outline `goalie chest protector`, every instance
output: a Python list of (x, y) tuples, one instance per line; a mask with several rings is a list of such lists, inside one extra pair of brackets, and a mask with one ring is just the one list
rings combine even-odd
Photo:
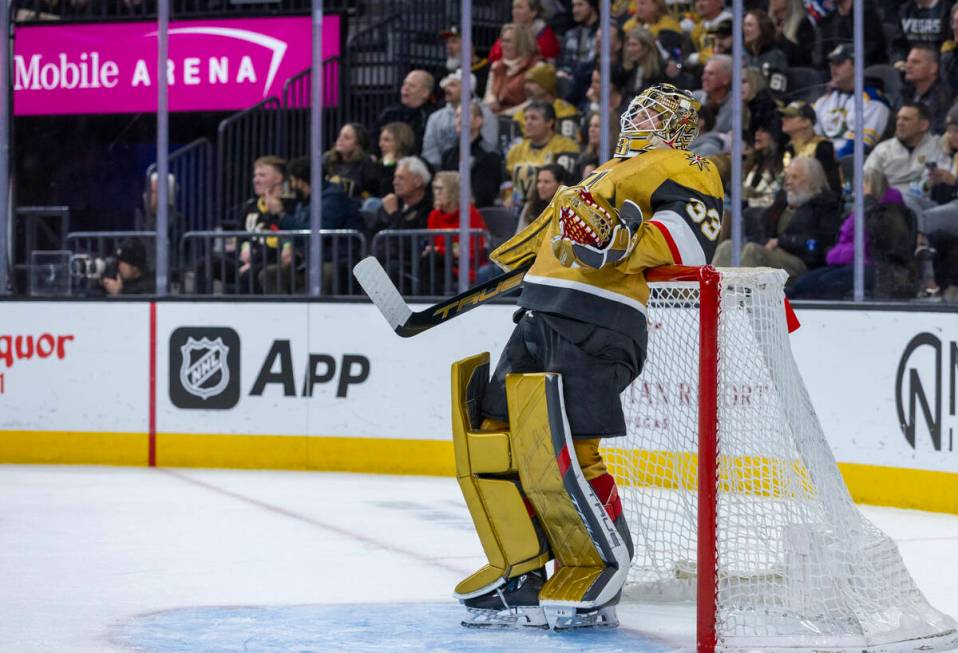
[(617, 265), (599, 269), (562, 266), (552, 253), (552, 241), (560, 232), (557, 210), (552, 203), (544, 210), (550, 214), (547, 223), (537, 219), (528, 229), (541, 229), (535, 262), (525, 278), (519, 303), (522, 307), (561, 315), (613, 329), (634, 338), (645, 330), (645, 311), (649, 290), (644, 274), (646, 269), (663, 265), (704, 265), (711, 260), (720, 231), (724, 192), (718, 172), (712, 162), (692, 152), (663, 148), (639, 154), (630, 158), (612, 158), (579, 184), (617, 210), (625, 200), (632, 200), (641, 208), (644, 218), (635, 235), (636, 243), (630, 255)]

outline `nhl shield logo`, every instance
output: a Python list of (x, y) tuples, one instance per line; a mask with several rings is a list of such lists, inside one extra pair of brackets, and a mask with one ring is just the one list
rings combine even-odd
[(240, 339), (235, 330), (225, 327), (179, 327), (171, 335), (169, 345), (169, 389), (171, 402), (179, 408), (208, 410), (229, 409), (238, 404), (240, 393)]
[(204, 337), (198, 340), (191, 337), (180, 347), (182, 358), (180, 369), (180, 381), (186, 391), (204, 400), (220, 394), (229, 384), (230, 372), (227, 363), (229, 348), (219, 336), (214, 341)]

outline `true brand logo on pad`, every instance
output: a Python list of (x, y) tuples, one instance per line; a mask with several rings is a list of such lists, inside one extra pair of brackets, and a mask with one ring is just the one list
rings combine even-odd
[(240, 392), (240, 342), (238, 334), (231, 328), (199, 327), (180, 327), (171, 334), (169, 345), (169, 389), (171, 402), (179, 408), (196, 409), (231, 409), (238, 403)]

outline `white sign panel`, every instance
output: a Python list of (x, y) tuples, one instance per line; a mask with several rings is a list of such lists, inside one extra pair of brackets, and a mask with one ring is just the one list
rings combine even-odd
[(958, 472), (956, 400), (956, 380), (958, 360), (958, 313), (871, 312), (808, 310), (797, 312), (803, 326), (791, 336), (792, 348), (812, 400), (838, 461), (950, 472)]
[(0, 302), (0, 430), (37, 430), (123, 432), (148, 432), (149, 376), (149, 303), (81, 302), (58, 303), (38, 302)]
[(158, 305), (158, 370), (159, 386), (157, 432), (382, 437), (422, 439), (449, 439), (449, 364), (454, 360), (486, 349), (498, 353), (511, 330), (511, 305), (471, 313), (418, 338), (401, 339), (392, 332), (375, 308), (367, 304), (277, 304), (171, 303)]
[[(415, 338), (399, 339), (371, 305), (362, 303), (160, 303), (156, 304), (156, 428), (159, 433), (286, 435), (444, 439), (449, 438), (449, 365), (454, 360), (483, 351), (491, 351), (494, 364), (512, 329), (512, 305), (485, 306)], [(791, 336), (792, 349), (827, 436), (838, 461), (958, 473), (955, 432), (958, 427), (958, 313), (799, 310), (802, 328)], [(149, 304), (112, 302), (81, 303), (5, 302), (0, 313), (0, 430), (49, 430), (147, 432), (149, 421)]]

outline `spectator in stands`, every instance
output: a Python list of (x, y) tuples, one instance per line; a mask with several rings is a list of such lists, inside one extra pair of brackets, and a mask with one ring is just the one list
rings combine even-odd
[[(461, 38), (458, 25), (453, 25), (440, 32), (440, 38), (444, 41), (447, 54), (445, 65), (438, 75), (440, 79), (459, 70), (461, 66)], [(485, 89), (489, 72), (490, 62), (487, 58), (481, 58), (473, 47), (471, 71), (476, 77), (477, 82), (474, 88)]]
[(725, 6), (724, 0), (696, 0), (695, 4), (696, 12), (696, 18), (690, 36), (693, 52), (686, 57), (685, 66), (697, 70), (706, 63), (708, 59), (713, 53), (713, 47), (717, 28), (723, 23), (731, 24), (732, 14)]
[[(456, 132), (456, 117), (461, 97), (461, 71), (457, 70), (441, 80), (440, 85), (445, 95), (445, 105), (430, 115), (427, 122), (423, 145), (422, 157), (435, 169), (441, 166), (443, 153), (458, 143)], [(498, 147), (498, 122), (495, 116), (487, 107), (483, 107), (483, 122), (481, 136), (484, 145), (488, 150)], [(470, 75), (472, 96), (475, 97), (475, 75)]]
[(730, 133), (732, 126), (732, 107), (728, 100), (730, 96), (732, 76), (732, 59), (728, 55), (717, 54), (710, 57), (704, 67), (702, 74), (702, 89), (694, 92), (696, 97), (704, 106), (708, 106), (715, 116), (715, 124), (713, 130), (725, 134)]
[[(600, 163), (599, 153), (601, 130), (601, 117), (599, 112), (590, 112), (585, 118), (586, 132), (586, 138), (582, 151), (576, 161), (575, 173), (576, 179), (583, 179), (590, 174)], [(620, 123), (610, 117), (609, 126), (609, 141), (610, 147), (613, 151), (617, 145)], [(603, 161), (608, 158), (611, 152), (607, 152), (601, 159)]]
[[(173, 278), (178, 278), (178, 266), (174, 264), (178, 259), (178, 246), (182, 235), (189, 230), (189, 219), (175, 208), (176, 193), (178, 189), (175, 177), (171, 172), (168, 176), (168, 204), (167, 231), (170, 250), (170, 265)], [(143, 198), (145, 213), (139, 210), (135, 212), (134, 227), (139, 230), (156, 230), (156, 221), (159, 195), (158, 190), (158, 173), (154, 172), (150, 174), (149, 186), (144, 193)]]
[(889, 185), (900, 191), (905, 198), (905, 203), (917, 213), (936, 204), (930, 198), (929, 166), (933, 164), (938, 168), (950, 169), (951, 162), (941, 148), (939, 139), (930, 133), (930, 113), (924, 105), (907, 102), (897, 111), (895, 136), (878, 144), (865, 161), (865, 169), (879, 169), (888, 180)]
[(945, 125), (945, 118), (952, 104), (952, 90), (939, 77), (938, 52), (927, 46), (921, 45), (912, 48), (906, 60), (904, 77), (906, 84), (902, 94), (903, 99), (915, 103), (923, 103), (928, 109), (931, 116), (931, 124), (930, 131), (936, 134), (943, 134)]
[(743, 188), (742, 196), (749, 208), (767, 208), (772, 205), (782, 186), (784, 169), (777, 135), (769, 125), (765, 124), (757, 127), (754, 132), (754, 140), (752, 146), (746, 155), (743, 165)]
[(665, 76), (663, 59), (653, 36), (649, 31), (642, 28), (635, 28), (626, 33), (622, 56), (622, 68), (625, 75), (624, 95), (629, 98), (633, 97), (652, 84), (669, 81)]
[[(259, 274), (259, 283), (265, 294), (288, 294), (294, 292), (304, 293), (307, 286), (307, 261), (305, 255), (305, 238), (295, 241), (289, 240), (283, 241), (279, 263), (267, 264)], [(282, 213), (278, 221), (279, 230), (311, 230), (311, 165), (309, 157), (304, 156), (291, 160), (288, 166), (288, 186), (295, 193), (296, 203), (293, 213)], [(339, 184), (331, 183), (323, 176), (321, 198), (321, 229), (361, 230), (362, 226), (355, 202), (351, 201)], [(328, 293), (340, 290), (332, 288), (333, 266), (338, 262), (333, 261), (331, 247), (325, 247), (323, 255), (323, 292)], [(346, 247), (342, 247), (339, 251), (345, 256)]]
[[(916, 251), (920, 260), (927, 261), (929, 268), (926, 272), (924, 295), (930, 297), (942, 295), (946, 301), (958, 301), (958, 265), (954, 259), (958, 249), (958, 107), (954, 107), (947, 113), (945, 133), (940, 140), (941, 148), (951, 161), (949, 166), (931, 168), (928, 173), (932, 199), (940, 204), (924, 210), (919, 216), (917, 243), (918, 247)], [(937, 256), (938, 275), (936, 280), (932, 263)], [(945, 288), (944, 293), (940, 293), (941, 286)]]
[(775, 46), (787, 56), (788, 67), (804, 67), (811, 66), (813, 62), (812, 49), (809, 44), (815, 43), (816, 38), (815, 29), (804, 7), (802, 0), (770, 0), (768, 12), (775, 29)]
[(710, 31), (712, 46), (712, 55), (723, 54), (731, 56), (733, 44), (732, 29), (732, 19), (723, 19)]
[(143, 242), (137, 239), (129, 238), (122, 241), (116, 251), (115, 256), (117, 262), (115, 277), (109, 277), (105, 274), (101, 279), (101, 283), (108, 296), (143, 294), (155, 294), (155, 279), (148, 268), (146, 248)]
[(780, 121), (781, 117), (778, 111), (778, 104), (768, 90), (766, 78), (758, 68), (747, 67), (743, 72), (742, 85), (742, 93), (745, 103), (746, 115), (744, 119), (746, 131), (745, 138), (747, 142), (753, 142), (755, 131), (759, 126), (764, 126), (768, 129), (773, 129), (780, 134)]
[[(534, 37), (537, 45), (540, 58), (550, 63), (555, 63), (559, 55), (560, 45), (554, 31), (544, 20), (542, 7), (539, 0), (512, 0), (512, 22), (526, 27)], [(493, 44), (489, 52), (489, 61), (494, 62), (502, 59), (502, 45), (500, 36)]]
[[(871, 292), (875, 298), (908, 298), (914, 296), (916, 282), (912, 269), (912, 232), (910, 216), (898, 191), (890, 187), (881, 172), (873, 168), (866, 171), (864, 180), (865, 242), (865, 289)], [(813, 269), (798, 278), (788, 296), (797, 299), (845, 299), (853, 291), (855, 240), (855, 216), (853, 211), (843, 221), (836, 244), (826, 252), (826, 266)]]
[[(951, 161), (950, 166), (929, 170), (929, 180), (932, 185), (932, 197), (935, 202), (942, 205), (925, 212), (927, 214), (931, 211), (940, 211), (955, 199), (958, 188), (958, 143), (958, 106), (954, 106), (947, 114), (944, 134), (940, 137), (939, 142), (942, 151)], [(958, 203), (956, 203), (949, 213), (958, 217)]]
[(743, 20), (743, 40), (745, 51), (744, 61), (746, 66), (757, 68), (769, 79), (774, 74), (783, 75), (789, 64), (786, 56), (776, 45), (776, 35), (775, 26), (768, 14), (761, 10), (751, 10), (746, 13)]
[(341, 185), (348, 196), (359, 202), (379, 191), (379, 176), (376, 165), (369, 153), (370, 142), (368, 133), (364, 126), (358, 123), (347, 123), (340, 130), (333, 147), (323, 154), (323, 170), (328, 176), (330, 182)]
[(940, 51), (940, 74), (943, 81), (953, 90), (958, 89), (958, 4), (952, 7), (950, 18), (950, 32), (951, 38), (943, 42)]
[[(829, 190), (824, 171), (816, 159), (805, 157), (799, 157), (792, 160), (785, 172), (785, 193), (780, 193), (776, 201), (766, 212), (764, 220), (768, 237), (745, 243), (741, 253), (742, 267), (774, 267), (787, 271), (790, 281), (825, 263), (825, 250), (834, 243), (838, 233), (842, 206), (840, 200)], [(712, 262), (717, 266), (728, 266), (731, 262), (732, 242), (728, 240), (719, 244)]]
[[(818, 25), (820, 34), (820, 60), (826, 61), (828, 54), (841, 44), (853, 44), (853, 0), (836, 0), (836, 9), (825, 17)], [(883, 64), (889, 61), (881, 18), (875, 9), (871, 0), (864, 0), (864, 32), (867, 36), (863, 43), (866, 65)], [(796, 42), (805, 47), (812, 41), (803, 39)]]
[(527, 99), (513, 116), (514, 121), (518, 124), (521, 134), (524, 129), (525, 117), (524, 109), (530, 102), (539, 101), (551, 103), (555, 111), (557, 126), (556, 131), (566, 137), (575, 140), (579, 138), (579, 128), (580, 114), (576, 107), (556, 96), (556, 70), (552, 64), (540, 61), (526, 72), (525, 91)]
[(525, 108), (525, 137), (509, 149), (506, 160), (506, 171), (512, 182), (510, 204), (515, 208), (520, 207), (529, 196), (536, 179), (536, 170), (543, 165), (550, 163), (558, 163), (569, 171), (573, 170), (579, 151), (578, 143), (555, 133), (555, 113), (552, 105), (544, 102), (534, 102)]
[(376, 131), (377, 137), (383, 125), (392, 122), (404, 122), (411, 127), (416, 138), (414, 152), (421, 153), (423, 137), (428, 116), (436, 109), (433, 99), (433, 94), (435, 83), (434, 77), (425, 70), (413, 70), (405, 78), (400, 90), (400, 102), (384, 109), (377, 120)]
[(787, 169), (792, 159), (800, 157), (811, 157), (816, 159), (822, 167), (831, 190), (838, 195), (842, 195), (842, 184), (833, 146), (831, 141), (815, 132), (817, 116), (813, 108), (799, 99), (780, 109), (783, 132), (788, 138), (783, 157), (783, 167)]
[(492, 64), (483, 101), (493, 113), (511, 116), (526, 99), (525, 90), (525, 73), (538, 61), (538, 52), (534, 40), (527, 27), (514, 23), (508, 23), (501, 28), (500, 37), (502, 43), (503, 57)]
[(598, 0), (572, 0), (571, 11), (575, 26), (567, 31), (563, 37), (557, 69), (558, 87), (558, 95), (576, 106), (581, 100), (589, 83), (594, 61), (595, 40), (599, 25), (598, 14)]
[(682, 29), (679, 23), (669, 12), (666, 0), (635, 0), (635, 9), (632, 16), (623, 26), (624, 30), (629, 31), (637, 27), (645, 28), (658, 39), (662, 31), (670, 31), (676, 34), (682, 34)]
[(430, 185), (432, 176), (424, 162), (416, 156), (402, 158), (397, 164), (393, 182), (394, 192), (382, 198), (382, 204), (378, 211), (373, 229), (375, 231), (382, 229), (422, 229), (426, 228), (433, 201)]
[[(427, 226), (430, 230), (460, 229), (460, 180), (458, 172), (442, 171), (437, 173), (432, 183), (433, 209), (428, 215)], [(458, 277), (459, 236), (448, 237), (438, 234), (423, 250), (424, 280), (433, 295), (436, 291), (447, 292), (452, 288), (443, 288), (442, 283), (446, 261), (447, 243), (451, 243), (452, 269), (452, 277), (454, 285)], [(469, 278), (471, 283), (475, 282), (477, 269), (485, 262), (485, 245), (483, 237), (470, 236)], [(474, 204), (469, 203), (469, 229), (485, 229), (485, 224)]]
[(907, 0), (900, 5), (896, 34), (891, 43), (893, 64), (902, 71), (905, 67), (905, 60), (910, 49), (918, 45), (924, 45), (938, 51), (947, 37), (953, 0)]
[[(828, 92), (815, 101), (814, 108), (817, 116), (816, 131), (832, 141), (837, 159), (852, 154), (855, 130), (854, 75), (854, 52), (851, 45), (844, 44), (838, 46), (829, 53), (829, 61), (831, 76)], [(864, 126), (864, 144), (866, 153), (879, 141), (886, 128), (890, 113), (888, 106), (875, 88), (866, 84), (863, 112)]]
[(537, 170), (535, 188), (530, 194), (522, 208), (518, 220), (515, 233), (519, 234), (540, 215), (550, 202), (560, 186), (572, 183), (571, 177), (566, 169), (557, 164), (546, 164)]
[(731, 147), (731, 132), (719, 132), (715, 130), (715, 113), (709, 106), (705, 105), (699, 111), (699, 134), (691, 144), (689, 149), (702, 156), (708, 157), (730, 151)]
[[(293, 211), (295, 207), (295, 197), (285, 191), (284, 186), (286, 179), (286, 161), (276, 156), (263, 156), (254, 161), (254, 172), (253, 179), (254, 197), (247, 201), (242, 210), (242, 228), (250, 232), (277, 231), (279, 219), (283, 213)], [(277, 238), (253, 238), (240, 243), (237, 291), (259, 293), (258, 274), (268, 260), (277, 258), (279, 245)], [(233, 290), (231, 283), (234, 278), (219, 279), (227, 284), (227, 290)], [(215, 265), (213, 269), (214, 276), (220, 273), (220, 265)], [(227, 244), (225, 255), (232, 257)], [(226, 267), (232, 267), (234, 262), (230, 260)]]
[[(471, 119), (470, 123), (471, 151), (470, 184), (475, 204), (480, 207), (495, 206), (503, 179), (503, 161), (496, 146), (491, 147), (482, 140), (481, 133), (485, 117), (482, 105), (476, 99), (471, 102)], [(455, 137), (454, 144), (443, 153), (441, 167), (443, 171), (458, 171), (460, 157), (459, 136), (461, 129), (462, 107), (456, 109)]]
[(394, 122), (385, 124), (380, 132), (379, 141), (380, 158), (376, 162), (377, 179), (376, 184), (376, 190), (366, 203), (376, 200), (375, 206), (364, 203), (364, 210), (375, 210), (378, 206), (378, 199), (393, 192), (393, 179), (397, 162), (401, 159), (413, 154), (414, 141), (415, 137), (412, 130), (407, 124), (399, 122)]
[[(621, 120), (621, 116), (626, 110), (631, 99), (624, 96), (622, 90), (626, 75), (621, 71), (611, 71), (609, 82), (609, 95), (610, 121), (619, 124)], [(586, 100), (580, 107), (582, 114), (598, 111), (600, 107), (601, 79), (600, 64), (597, 60), (592, 75), (591, 83), (586, 95)]]

